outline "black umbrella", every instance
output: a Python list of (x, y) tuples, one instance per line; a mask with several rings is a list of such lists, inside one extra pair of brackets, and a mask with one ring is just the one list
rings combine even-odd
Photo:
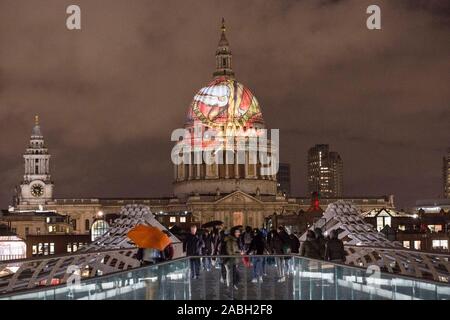
[(184, 230), (177, 225), (174, 225), (173, 227), (169, 229), (171, 233), (175, 234), (179, 234), (183, 232)]
[(223, 222), (218, 220), (213, 220), (215, 221), (211, 221), (206, 223), (202, 225), (202, 228), (209, 228), (214, 227), (219, 225), (223, 225)]

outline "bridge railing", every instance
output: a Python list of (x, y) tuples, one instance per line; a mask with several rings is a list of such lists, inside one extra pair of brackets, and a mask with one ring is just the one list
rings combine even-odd
[[(450, 285), (400, 276), (366, 269), (300, 257), (296, 255), (266, 256), (221, 256), (211, 259), (211, 265), (206, 257), (187, 257), (158, 264), (133, 269), (87, 279), (80, 282), (74, 281), (64, 285), (60, 285), (4, 294), (0, 298), (8, 300), (31, 299), (60, 300), (106, 300), (110, 299), (167, 300), (209, 300), (213, 299), (272, 300), (278, 299), (289, 300), (335, 300), (392, 299), (450, 299)], [(193, 265), (197, 263), (205, 264), (209, 267), (199, 273), (199, 278), (195, 277)], [(261, 267), (256, 275), (262, 275), (255, 278), (253, 274), (255, 266)]]
[[(4, 262), (0, 263), (0, 294), (22, 290), (28, 290), (37, 287), (41, 288), (47, 286), (66, 283), (67, 279), (75, 272), (79, 273), (82, 279), (90, 278), (139, 267), (139, 262), (135, 259), (136, 247), (127, 249), (103, 250), (54, 256), (49, 256), (31, 259)], [(357, 246), (347, 245), (345, 248), (347, 255), (345, 264), (351, 266), (365, 268), (377, 267), (383, 272), (421, 279), (445, 283), (449, 283), (450, 275), (450, 255), (398, 248), (391, 248), (371, 246)]]

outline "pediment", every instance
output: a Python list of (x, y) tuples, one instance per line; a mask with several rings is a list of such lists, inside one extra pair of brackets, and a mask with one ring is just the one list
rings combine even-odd
[(216, 204), (262, 204), (262, 202), (258, 199), (244, 192), (240, 191), (234, 191), (236, 192), (231, 193), (216, 201)]

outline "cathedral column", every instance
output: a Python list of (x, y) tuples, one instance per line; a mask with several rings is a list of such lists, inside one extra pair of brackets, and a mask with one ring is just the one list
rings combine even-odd
[(249, 155), (248, 151), (246, 151), (245, 156), (245, 166), (244, 164), (245, 172), (245, 178), (248, 178), (249, 176)]
[(225, 178), (228, 179), (229, 177), (229, 170), (228, 166), (229, 167), (227, 162), (225, 158), (225, 165), (224, 163), (225, 167)]
[(235, 158), (234, 169), (235, 175), (234, 173), (234, 178), (237, 179), (239, 178), (239, 170), (238, 157), (238, 153), (236, 150), (234, 157)]
[(201, 177), (201, 164), (196, 164), (196, 179), (200, 179)]
[(189, 175), (188, 180), (191, 180), (193, 177), (193, 155), (191, 152), (190, 157), (191, 161), (190, 161), (191, 163), (189, 165)]

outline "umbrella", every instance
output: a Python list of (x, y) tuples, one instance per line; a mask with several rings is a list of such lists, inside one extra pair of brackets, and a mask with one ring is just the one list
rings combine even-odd
[(178, 226), (179, 225), (175, 225), (169, 229), (172, 234), (179, 234), (183, 232), (183, 229)]
[(219, 225), (223, 225), (223, 222), (218, 220), (213, 220), (215, 221), (211, 221), (206, 223), (202, 225), (202, 228), (207, 228), (214, 227)]
[(138, 225), (128, 232), (127, 235), (138, 247), (143, 248), (149, 248), (156, 249), (162, 251), (168, 246), (171, 242), (170, 238), (162, 231), (155, 227), (146, 225)]

